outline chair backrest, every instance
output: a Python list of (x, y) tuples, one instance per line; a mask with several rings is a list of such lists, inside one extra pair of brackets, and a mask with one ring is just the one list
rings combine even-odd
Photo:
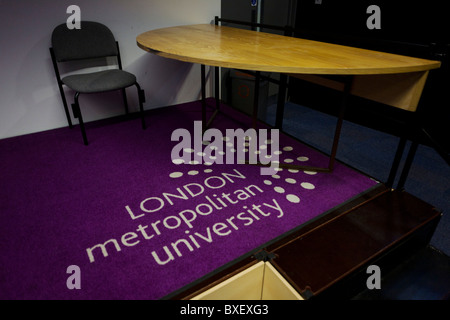
[(55, 55), (57, 61), (60, 62), (85, 59), (91, 59), (118, 55), (117, 45), (114, 37), (110, 29), (101, 23), (88, 21), (81, 21), (81, 29), (69, 29), (65, 23), (60, 25), (55, 28), (52, 34), (52, 45)]

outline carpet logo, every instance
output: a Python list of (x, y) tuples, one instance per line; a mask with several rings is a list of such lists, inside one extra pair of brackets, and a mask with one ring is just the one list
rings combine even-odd
[[(188, 253), (200, 249), (203, 245), (211, 244), (216, 240), (243, 229), (267, 217), (274, 217), (278, 219), (284, 217), (284, 212), (277, 200), (273, 199), (248, 204), (248, 200), (255, 198), (264, 192), (258, 185), (244, 183), (247, 177), (235, 169), (231, 172), (223, 172), (217, 175), (210, 175), (200, 183), (186, 183), (170, 192), (163, 192), (159, 195), (142, 200), (138, 208), (126, 206), (126, 210), (132, 220), (140, 219), (152, 214), (166, 212), (170, 214), (145, 225), (141, 224), (133, 231), (125, 233), (119, 239), (110, 239), (102, 244), (98, 244), (86, 250), (91, 263), (96, 261), (95, 252), (101, 252), (106, 259), (113, 250), (119, 252), (125, 247), (133, 247), (142, 242), (159, 238), (179, 237), (180, 230), (185, 236), (174, 241), (168, 240), (169, 244), (162, 246), (161, 251), (155, 250), (150, 253), (159, 265), (165, 265), (176, 258), (180, 258)], [(184, 209), (174, 215), (172, 207), (178, 203), (197, 199), (190, 209)], [(229, 211), (228, 209), (241, 205), (243, 209), (233, 210), (233, 212), (242, 211), (223, 219), (222, 210)], [(212, 223), (208, 224), (206, 217), (211, 215), (218, 216)], [(235, 185), (240, 185), (231, 191), (225, 192), (220, 190)], [(211, 189), (215, 194), (205, 193)], [(171, 235), (177, 231), (176, 235)]]
[[(292, 193), (287, 193), (287, 188), (283, 186), (286, 182), (291, 188), (299, 184), (303, 189), (310, 190), (314, 190), (316, 186), (311, 183), (302, 181), (294, 175), (299, 173), (300, 169), (286, 169), (291, 175), (283, 180), (280, 174), (285, 169), (279, 168), (278, 166), (273, 168), (274, 172), (271, 176), (264, 180), (264, 184), (273, 188), (276, 193), (282, 194), (286, 194), (286, 199), (292, 203), (300, 203), (300, 198), (298, 194)], [(201, 164), (197, 161), (193, 161), (185, 162), (185, 160), (179, 158), (172, 160), (175, 165), (186, 164), (192, 165), (194, 169), (184, 173), (180, 171), (174, 171), (169, 174), (171, 178), (175, 179), (183, 177), (184, 175), (193, 176), (200, 174), (199, 170), (195, 170), (195, 165)], [(276, 148), (272, 155), (263, 155), (268, 159), (272, 158), (272, 156), (276, 156), (275, 164), (279, 164), (279, 156), (285, 153), (293, 152), (293, 147), (289, 146), (284, 146), (281, 151)], [(310, 159), (304, 156), (292, 157), (286, 156), (283, 161), (284, 163), (291, 164), (295, 162), (306, 163)], [(265, 140), (265, 142), (259, 146), (259, 149), (254, 151), (257, 153), (261, 150), (267, 150), (272, 141), (270, 140)], [(310, 176), (318, 174), (317, 172), (304, 170), (303, 173)], [(235, 150), (231, 144), (228, 147), (228, 152), (234, 153)], [(194, 149), (186, 148), (184, 153), (194, 153)], [(212, 166), (214, 163), (206, 161), (203, 165), (207, 166)], [(203, 173), (211, 173), (213, 169), (205, 169)], [(228, 141), (232, 138), (226, 136), (222, 140)], [(199, 154), (203, 157), (203, 152)]]
[[(266, 131), (244, 130), (227, 130), (224, 137), (220, 130), (210, 129), (203, 132), (201, 122), (195, 122), (193, 138), (188, 130), (178, 129), (173, 132), (171, 139), (178, 142), (171, 152), (171, 159), (174, 170), (168, 171), (168, 176), (170, 189), (146, 198), (139, 203), (125, 206), (125, 210), (132, 221), (151, 219), (119, 237), (110, 239), (86, 249), (89, 260), (92, 264), (102, 256), (106, 258), (112, 253), (144, 243), (151, 244), (150, 254), (156, 264), (162, 266), (215, 243), (231, 235), (241, 234), (250, 228), (264, 228), (269, 225), (277, 225), (279, 220), (284, 218), (287, 204), (296, 206), (301, 203), (301, 194), (316, 189), (315, 185), (303, 179), (318, 173), (316, 172), (285, 169), (279, 167), (281, 155), (283, 163), (290, 164), (297, 162), (304, 163), (310, 160), (305, 156), (299, 156), (292, 146), (284, 146), (280, 150), (278, 130)], [(238, 170), (237, 164), (245, 163), (247, 166), (256, 163), (258, 157), (261, 164), (269, 166), (260, 168), (260, 175), (255, 176), (256, 170)], [(218, 164), (231, 164), (234, 166), (219, 166)]]
[[(289, 169), (287, 177), (283, 178), (282, 168), (273, 168), (277, 173), (256, 182), (235, 168), (225, 171), (217, 170), (223, 166), (214, 166), (209, 162), (201, 164), (191, 160), (180, 171), (174, 170), (167, 174), (175, 183), (173, 189), (145, 199), (137, 205), (127, 205), (125, 209), (132, 221), (151, 217), (152, 221), (146, 224), (140, 223), (136, 229), (85, 250), (91, 263), (102, 256), (106, 259), (112, 252), (120, 252), (124, 248), (134, 247), (146, 241), (165, 239), (163, 244), (151, 251), (151, 255), (157, 265), (163, 266), (186, 255), (236, 233), (240, 233), (264, 221), (270, 224), (286, 216), (283, 203), (300, 204), (302, 192), (315, 189), (315, 185), (303, 180), (299, 170)], [(285, 163), (300, 162), (308, 162), (308, 157), (289, 157), (294, 147), (287, 146), (275, 151), (278, 160), (282, 154)], [(268, 149), (272, 141), (266, 140), (255, 152)], [(174, 205), (180, 205), (184, 208), (190, 203), (190, 208), (174, 212)], [(185, 163), (173, 158), (176, 168)], [(307, 175), (315, 175), (316, 172), (301, 171)], [(157, 220), (154, 214), (165, 214)], [(235, 147), (229, 144), (227, 152)], [(222, 141), (227, 141), (231, 137), (225, 136)], [(209, 217), (214, 217), (213, 221)]]

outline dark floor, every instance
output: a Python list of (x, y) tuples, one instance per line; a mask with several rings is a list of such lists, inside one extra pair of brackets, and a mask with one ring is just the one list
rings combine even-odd
[(353, 300), (450, 300), (450, 258), (441, 252), (430, 246), (420, 250), (408, 260), (395, 268), (389, 273), (381, 276), (381, 289), (366, 290), (355, 296)]

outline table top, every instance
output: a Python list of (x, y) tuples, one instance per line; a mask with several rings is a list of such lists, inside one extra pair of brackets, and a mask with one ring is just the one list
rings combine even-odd
[(278, 35), (223, 26), (204, 24), (163, 28), (145, 32), (137, 37), (137, 43), (139, 47), (145, 50), (164, 57), (188, 62), (221, 67), (259, 71), (299, 74), (369, 75), (378, 74), (390, 74), (426, 71), (440, 67), (441, 62), (339, 45)]

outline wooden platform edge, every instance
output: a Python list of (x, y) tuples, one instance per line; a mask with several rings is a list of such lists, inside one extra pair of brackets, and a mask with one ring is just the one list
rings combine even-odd
[(287, 233), (272, 241), (261, 249), (257, 249), (217, 270), (210, 273), (190, 284), (166, 296), (161, 300), (189, 300), (195, 297), (242, 272), (246, 269), (256, 265), (262, 259), (257, 255), (262, 252), (264, 257), (267, 252), (271, 252), (297, 238), (301, 235), (311, 232), (325, 223), (329, 222), (359, 206), (363, 205), (368, 202), (389, 191), (385, 185), (380, 184), (375, 187), (346, 202), (308, 223)]
[[(393, 190), (380, 196), (389, 197), (391, 201), (403, 201), (394, 198), (406, 196), (406, 201), (412, 201), (407, 206), (412, 207), (416, 204), (422, 209), (426, 208), (428, 211), (418, 218), (412, 216), (411, 221), (403, 221), (409, 226), (394, 230), (394, 234), (380, 235), (387, 230), (372, 230), (376, 237), (393, 237), (392, 241), (384, 240), (385, 242), (367, 244), (367, 239), (354, 239), (360, 241), (359, 245), (364, 258), (350, 262), (344, 269), (334, 273), (333, 259), (329, 256), (319, 257), (312, 252), (310, 256), (303, 251), (298, 253), (296, 249), (302, 248), (300, 243), (305, 239), (303, 234), (298, 237), (272, 251), (275, 256), (271, 263), (305, 299), (331, 299), (336, 300), (349, 299), (366, 288), (366, 282), (368, 277), (367, 266), (376, 265), (386, 274), (397, 265), (428, 244), (439, 222), (442, 212), (430, 205), (415, 197), (404, 192)], [(298, 262), (303, 260), (307, 263), (321, 263), (330, 269), (314, 276), (309, 275), (304, 264)], [(340, 216), (341, 219), (350, 214), (356, 214), (365, 208), (358, 207)], [(327, 225), (323, 224), (310, 232), (321, 233)], [(331, 246), (345, 250), (345, 245), (333, 243)], [(286, 252), (296, 252), (300, 256), (294, 257), (286, 256)], [(377, 206), (375, 202), (369, 202), (365, 205)], [(367, 255), (364, 256), (364, 246), (367, 246)], [(403, 207), (403, 203), (391, 205)], [(394, 222), (401, 225), (402, 221)], [(336, 256), (343, 253), (335, 252)], [(351, 257), (352, 253), (345, 253)], [(372, 235), (367, 237), (370, 241)], [(327, 237), (324, 233), (320, 236)], [(376, 201), (381, 198), (377, 196)], [(285, 249), (291, 247), (289, 251)], [(306, 245), (307, 241), (302, 242)]]

